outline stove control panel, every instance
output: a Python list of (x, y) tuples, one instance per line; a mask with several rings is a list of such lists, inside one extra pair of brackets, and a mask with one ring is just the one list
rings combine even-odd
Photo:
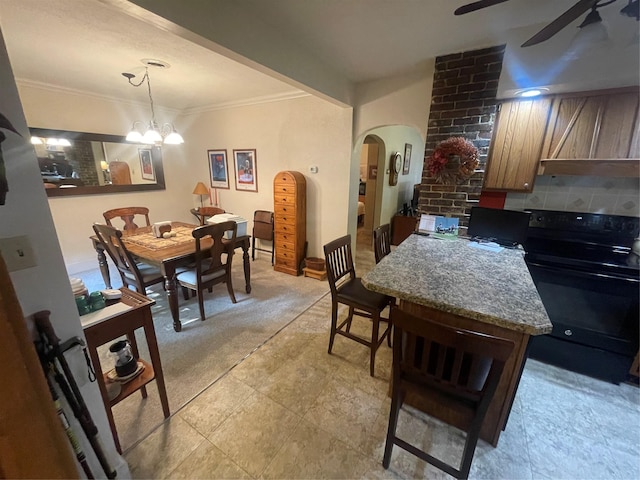
[(549, 230), (558, 230), (566, 233), (571, 232), (596, 233), (621, 235), (636, 238), (640, 235), (640, 219), (636, 217), (631, 217), (586, 213), (552, 211), (538, 210), (530, 210), (531, 214), (529, 225), (530, 228), (537, 228)]

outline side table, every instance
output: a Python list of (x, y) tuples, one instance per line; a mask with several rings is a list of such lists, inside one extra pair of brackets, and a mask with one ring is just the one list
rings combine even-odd
[[(113, 417), (112, 407), (136, 391), (140, 390), (143, 398), (147, 398), (146, 385), (155, 379), (165, 419), (169, 417), (170, 413), (156, 337), (151, 312), (151, 307), (156, 302), (141, 294), (124, 287), (120, 288), (123, 298), (102, 310), (81, 317), (81, 321), (86, 338), (87, 346), (92, 363), (95, 370), (99, 387), (106, 410), (114, 441), (118, 452), (122, 452)], [(144, 365), (144, 369), (138, 376), (122, 385), (120, 395), (109, 401), (105, 383), (106, 375), (102, 370), (97, 348), (106, 343), (122, 336), (126, 335), (131, 345), (134, 356)], [(137, 328), (143, 328), (150, 355), (150, 362), (140, 359), (137, 344), (134, 333)]]

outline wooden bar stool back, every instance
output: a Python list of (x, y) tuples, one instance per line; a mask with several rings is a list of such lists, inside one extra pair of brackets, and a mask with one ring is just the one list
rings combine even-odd
[[(383, 462), (384, 469), (389, 467), (393, 446), (396, 445), (449, 474), (457, 478), (468, 478), (473, 457), (484, 418), (497, 387), (506, 362), (514, 347), (514, 343), (510, 340), (442, 325), (407, 313), (394, 306), (390, 316), (394, 332), (391, 406)], [(451, 419), (450, 423), (467, 432), (462, 458), (457, 468), (433, 456), (396, 436), (396, 430), (399, 411), (408, 393), (431, 406), (437, 406), (446, 418)]]
[(391, 245), (390, 224), (385, 224), (380, 226), (373, 230), (374, 247), (374, 251), (376, 264), (380, 262), (380, 260), (391, 252)]
[[(392, 302), (393, 298), (367, 289), (362, 284), (361, 279), (357, 277), (353, 261), (351, 247), (351, 236), (347, 235), (328, 243), (324, 247), (326, 270), (332, 298), (332, 313), (330, 337), (328, 353), (332, 352), (333, 343), (336, 335), (340, 335), (349, 338), (370, 348), (370, 375), (374, 377), (375, 355), (377, 350), (386, 337), (390, 347), (390, 334), (389, 319), (381, 317), (381, 312)], [(351, 333), (351, 324), (354, 316), (370, 318), (372, 331), (369, 339)], [(340, 303), (349, 306), (347, 318), (338, 325), (338, 307)], [(386, 322), (386, 327), (381, 336), (379, 332), (381, 322)]]

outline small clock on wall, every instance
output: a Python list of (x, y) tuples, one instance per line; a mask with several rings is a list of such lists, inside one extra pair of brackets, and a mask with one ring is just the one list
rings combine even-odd
[(401, 171), (402, 167), (402, 155), (398, 152), (391, 155), (390, 173), (389, 178), (389, 185), (394, 186), (397, 184), (399, 172)]

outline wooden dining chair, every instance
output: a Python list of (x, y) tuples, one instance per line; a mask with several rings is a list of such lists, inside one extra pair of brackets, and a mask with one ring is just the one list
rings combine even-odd
[[(271, 263), (274, 264), (274, 253), (275, 249), (273, 244), (274, 238), (274, 213), (270, 211), (256, 210), (254, 213), (253, 221), (252, 242), (252, 260), (255, 260), (255, 250), (271, 253)], [(259, 247), (255, 247), (256, 239), (262, 241), (262, 240), (271, 242), (271, 249), (262, 248), (261, 242)]]
[(383, 224), (373, 230), (374, 250), (376, 264), (380, 262), (380, 260), (391, 252), (390, 224)]
[[(236, 300), (232, 284), (231, 271), (232, 260), (234, 253), (234, 246), (237, 233), (237, 224), (234, 220), (214, 224), (201, 226), (194, 229), (192, 234), (196, 241), (196, 249), (195, 256), (196, 266), (180, 273), (175, 277), (182, 289), (186, 301), (189, 291), (195, 291), (197, 295), (201, 321), (205, 320), (203, 295), (205, 290), (211, 290), (213, 286), (222, 283), (226, 283), (229, 296), (235, 305)], [(223, 237), (229, 232), (224, 243)]]
[(104, 211), (103, 216), (108, 226), (112, 226), (113, 228), (112, 220), (116, 218), (120, 218), (124, 224), (123, 230), (135, 229), (139, 227), (134, 221), (135, 216), (138, 215), (144, 216), (146, 226), (150, 226), (149, 213), (149, 209), (145, 207), (124, 207)]
[(122, 240), (122, 232), (114, 227), (96, 223), (93, 228), (99, 241), (107, 252), (114, 263), (122, 279), (123, 286), (127, 287), (132, 286), (140, 293), (146, 294), (146, 287), (159, 283), (163, 283), (165, 279), (159, 268), (145, 263), (137, 262), (126, 247)]
[[(326, 270), (331, 293), (332, 305), (332, 312), (330, 336), (328, 353), (331, 354), (334, 341), (336, 335), (341, 335), (364, 345), (370, 348), (370, 375), (374, 377), (375, 357), (377, 350), (386, 337), (390, 347), (390, 327), (388, 319), (381, 317), (381, 312), (393, 301), (392, 297), (368, 290), (362, 284), (361, 279), (357, 277), (353, 260), (351, 248), (351, 235), (347, 235), (328, 243), (324, 247)], [(364, 317), (370, 319), (372, 331), (369, 339), (351, 333), (351, 324), (354, 316)], [(338, 325), (338, 307), (340, 303), (348, 306), (348, 317)], [(386, 327), (381, 336), (379, 332), (381, 322), (387, 323)]]
[[(510, 340), (447, 326), (407, 313), (394, 306), (391, 310), (390, 316), (393, 327), (393, 356), (391, 406), (383, 462), (384, 469), (389, 468), (393, 445), (398, 446), (456, 478), (468, 478), (481, 427), (490, 403), (498, 386), (505, 364), (514, 348), (514, 343)], [(467, 432), (462, 457), (457, 467), (446, 463), (400, 438), (396, 434), (399, 411), (408, 393), (443, 413), (441, 418), (457, 419), (457, 427)]]
[(206, 207), (193, 208), (189, 211), (199, 220), (199, 225), (205, 225), (206, 219), (212, 216), (219, 214), (225, 213), (224, 209), (217, 207), (210, 206)]

